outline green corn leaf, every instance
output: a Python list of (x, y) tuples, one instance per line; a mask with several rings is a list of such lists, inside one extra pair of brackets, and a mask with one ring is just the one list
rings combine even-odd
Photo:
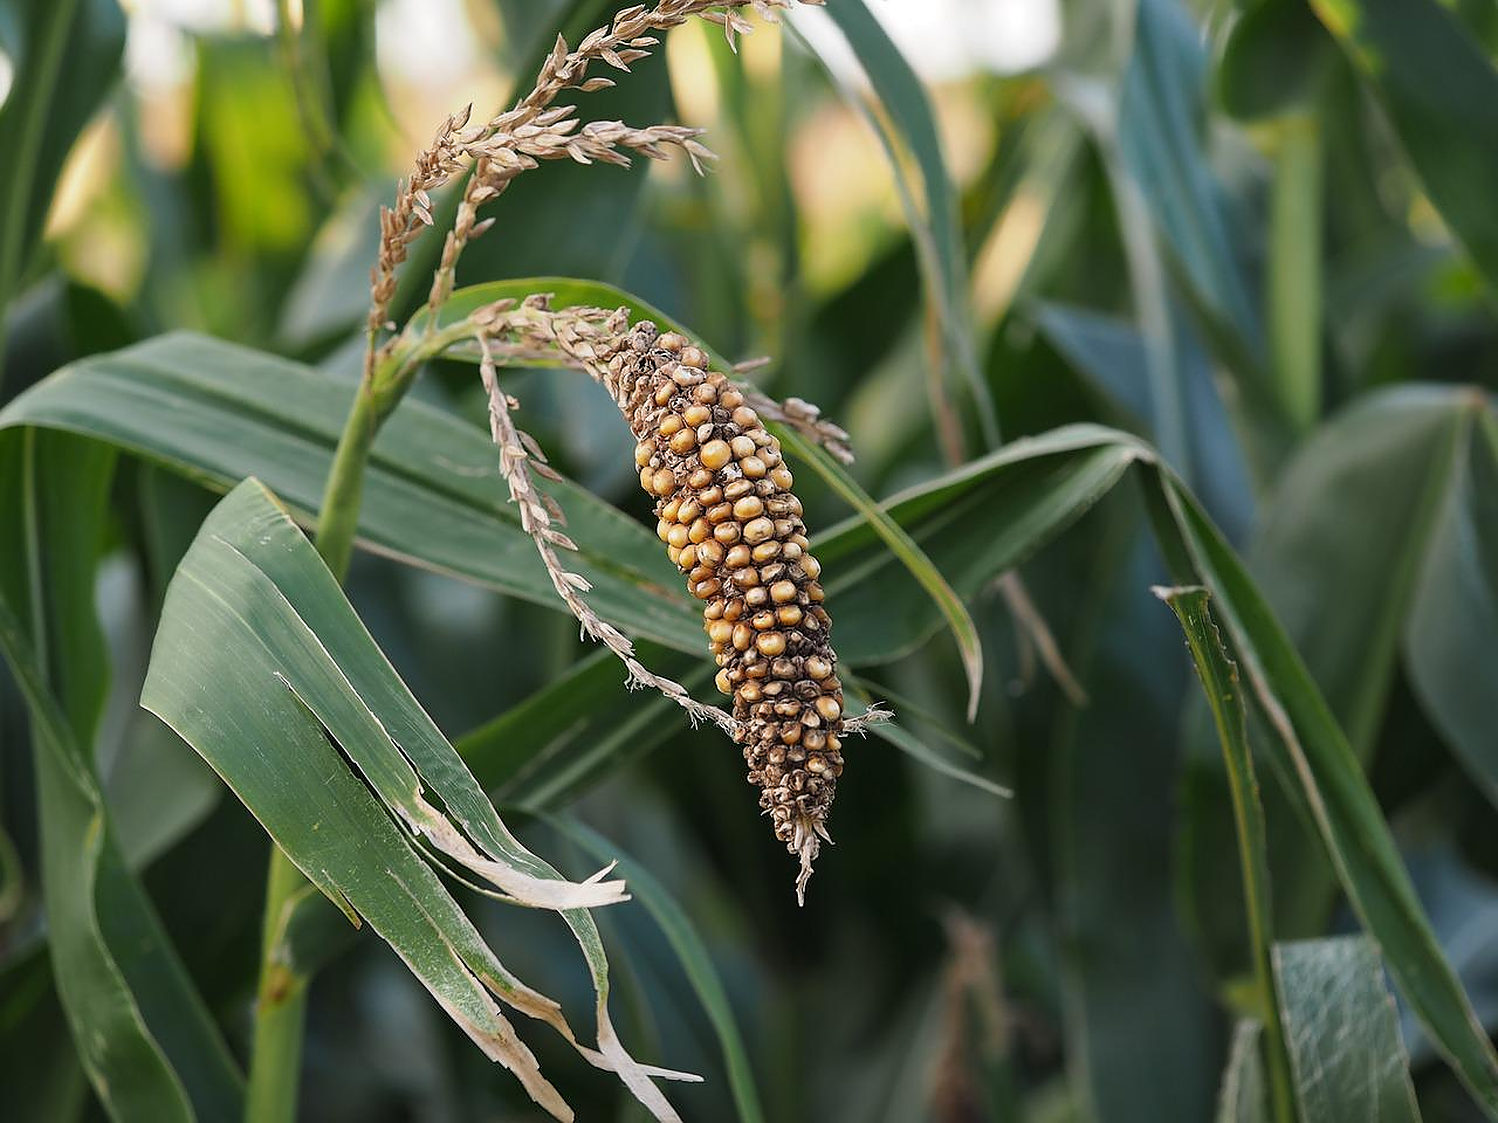
[[(0, 104), (0, 165), (8, 170), (0, 179), (0, 312), (4, 311), (19, 288), (41, 232), (54, 187), (71, 146), (111, 88), (117, 76), (125, 35), (125, 21), (115, 0), (23, 0), (6, 8), (15, 21), (16, 41), (6, 44), (16, 69), (7, 95)], [(4, 334), (4, 318), (0, 315), (0, 345)]]
[(680, 905), (644, 866), (620, 852), (617, 846), (581, 822), (571, 817), (546, 816), (547, 821), (597, 859), (607, 861), (618, 857), (619, 871), (630, 885), (634, 895), (657, 924), (680, 963), (717, 1036), (737, 1114), (741, 1123), (756, 1123), (765, 1117), (746, 1048), (731, 1006), (707, 946)]
[(1316, 93), (1318, 84), (1325, 76), (1336, 49), (1304, 0), (1250, 0), (1224, 42), (1216, 79), (1221, 105), (1235, 117), (1246, 120), (1267, 117), (1300, 107)]
[[(260, 477), (303, 521), (312, 524), (332, 455), (354, 388), (299, 364), (204, 337), (173, 335), (66, 367), (0, 412), (0, 427), (24, 424), (82, 432), (224, 492), (251, 474)], [(497, 453), (481, 429), (415, 401), (405, 403), (383, 428), (370, 464), (360, 527), (361, 546), (437, 571), (457, 575), (542, 604), (558, 605), (554, 589), (515, 513), (497, 469)], [(561, 485), (554, 491), (584, 552), (569, 561), (595, 586), (590, 599), (601, 614), (631, 633), (696, 650), (700, 618), (676, 580), (653, 533), (576, 485)]]
[[(90, 748), (103, 704), (107, 673), (94, 603), (94, 582), (105, 498), (115, 459), (109, 449), (65, 434), (25, 430), (0, 439), (0, 503), (6, 539), (19, 547), (0, 556), (0, 646), (31, 712), (40, 830), (42, 891), (57, 990), (84, 1070), (103, 1104), (115, 1118), (168, 1120), (237, 1117), (242, 1099), (242, 1079), (200, 995), (196, 992), (136, 876), (126, 865), (108, 813)], [(29, 621), (18, 619), (12, 604), (27, 605)]]
[[(608, 966), (588, 908), (621, 900), (622, 883), (595, 878), (578, 885), (565, 881), (511, 837), (475, 780), (379, 651), (313, 548), (258, 480), (237, 487), (208, 517), (169, 588), (141, 702), (187, 740), (221, 776), (307, 878), (355, 922), (368, 921), (486, 1054), (510, 1068), (535, 1100), (558, 1118), (571, 1118), (569, 1110), (508, 1023), (495, 999), (549, 1024), (595, 1065), (615, 1072), (658, 1119), (677, 1118), (650, 1078), (665, 1073), (639, 1065), (622, 1049), (608, 1017)], [(423, 849), (519, 903), (561, 910), (587, 960), (597, 999), (597, 1050), (579, 1044), (556, 1003), (526, 986), (504, 968), (444, 887)]]
[[(848, 98), (862, 111), (888, 157), (917, 253), (932, 318), (939, 324), (946, 365), (962, 379), (976, 409), (985, 446), (991, 449), (1000, 443), (999, 423), (990, 391), (976, 360), (968, 318), (967, 265), (957, 197), (942, 151), (939, 131), (923, 84), (863, 0), (828, 6), (827, 13), (840, 29), (868, 77), (873, 93), (892, 126), (887, 128), (877, 116), (863, 106), (862, 95), (848, 90)], [(911, 183), (902, 152), (908, 150), (920, 175), (920, 191)]]
[[(1075, 1083), (1088, 1104), (1084, 1116), (1105, 1123), (1201, 1120), (1210, 1112), (1215, 1056), (1210, 1030), (1216, 1013), (1198, 986), (1198, 970), (1171, 902), (1172, 789), (1177, 763), (1171, 745), (1190, 674), (1178, 654), (1179, 632), (1148, 591), (1161, 566), (1130, 490), (1108, 498), (1091, 521), (1104, 523), (1076, 586), (1086, 590), (1070, 656), (1089, 701), (1062, 717), (1053, 747), (1042, 837), (1053, 847), (1063, 990), (1067, 1052), (1081, 1058)], [(1162, 1082), (1155, 1075), (1168, 1066), (1180, 1078)], [(1019, 807), (1035, 797), (1025, 786)]]
[[(484, 788), (500, 803), (531, 808), (556, 808), (600, 776), (652, 751), (683, 726), (675, 717), (676, 704), (655, 691), (629, 689), (624, 670), (612, 652), (600, 649), (579, 661), (571, 669), (521, 703), (456, 741), (456, 748)], [(646, 643), (636, 650), (646, 665), (696, 691), (710, 680), (711, 663)]]
[[(1490, 794), (1498, 784), (1490, 731), (1498, 717), (1498, 694), (1482, 685), (1491, 675), (1484, 621), (1492, 614), (1491, 563), (1484, 560), (1481, 473), (1488, 471), (1481, 420), (1492, 416), (1483, 399), (1459, 388), (1403, 387), (1368, 395), (1338, 415), (1310, 439), (1288, 466), (1248, 555), (1249, 567), (1360, 759), (1369, 762), (1394, 689), (1402, 642), (1406, 669), (1423, 704), (1475, 781)], [(1220, 970), (1236, 970), (1240, 962), (1241, 903), (1223, 873), (1237, 867), (1232, 837), (1220, 829), (1230, 807), (1226, 779), (1216, 750), (1197, 745), (1186, 763), (1184, 812), (1192, 843), (1184, 849), (1182, 871), (1194, 914)], [(1335, 902), (1336, 873), (1325, 861), (1311, 808), (1292, 785), (1269, 784), (1264, 791), (1280, 934), (1297, 938), (1323, 931)]]
[(1348, 54), (1363, 79), (1381, 102), (1428, 194), (1491, 287), (1498, 284), (1498, 213), (1492, 205), (1492, 185), (1498, 178), (1498, 67), (1452, 12), (1436, 0), (1311, 0), (1311, 7)]
[(1178, 482), (1165, 476), (1158, 491), (1149, 491), (1157, 534), (1177, 581), (1203, 584), (1211, 591), (1218, 617), (1238, 657), (1250, 693), (1271, 728), (1270, 757), (1281, 775), (1290, 778), (1309, 809), (1345, 892), (1403, 994), (1443, 1054), (1487, 1112), (1498, 1119), (1498, 1058), (1438, 943), (1416, 895), (1361, 765), (1294, 647), (1245, 570), (1191, 496)]
[(1301, 1123), (1342, 1123), (1347, 1120), (1376, 1120), (1380, 1123), (1419, 1123), (1420, 1118), (1394, 1003), (1385, 986), (1377, 948), (1364, 937), (1341, 938), (1276, 944), (1273, 961), (1284, 1003), (1281, 1014), (1295, 1077), (1295, 1092)]
[(1268, 1029), (1265, 1038), (1275, 1118), (1285, 1123), (1295, 1123), (1291, 1104), (1286, 1044), (1281, 1035), (1281, 997), (1276, 991), (1271, 955), (1274, 932), (1265, 825), (1249, 742), (1243, 688), (1237, 668), (1228, 655), (1210, 609), (1208, 591), (1200, 587), (1157, 588), (1153, 591), (1170, 606), (1179, 620), (1217, 728), (1232, 792), (1233, 814), (1238, 836), (1240, 866), (1258, 996), (1258, 1016)]
[(94, 911), (99, 850), (78, 846), (77, 838), (97, 832), (102, 797), (85, 773), (63, 711), (50, 695), (20, 622), (0, 600), (0, 648), (29, 703), (37, 748), (38, 800), (43, 809), (43, 879), (60, 999), (71, 1024), (81, 1065), (115, 1117), (191, 1121), (195, 1114), (181, 1081), (146, 1024), (139, 1005), (101, 933)]
[(1229, 331), (1249, 356), (1257, 356), (1262, 349), (1259, 314), (1236, 257), (1223, 189), (1206, 160), (1201, 136), (1205, 110), (1205, 57), (1196, 28), (1177, 0), (1140, 0), (1137, 11), (1134, 55), (1126, 69), (1120, 94), (1117, 142), (1125, 165), (1143, 193), (1148, 205), (1199, 300), (1219, 325)]
[(1403, 632), (1403, 648), (1412, 684), (1434, 722), (1492, 804), (1498, 803), (1498, 663), (1488, 651), (1498, 631), (1498, 420), (1479, 398), (1456, 406), (1467, 423), (1461, 426), (1448, 484), (1430, 535)]

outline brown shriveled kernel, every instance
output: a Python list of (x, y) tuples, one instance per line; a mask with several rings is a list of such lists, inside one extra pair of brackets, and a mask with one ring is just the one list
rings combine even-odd
[(761, 517), (752, 520), (743, 527), (743, 538), (752, 545), (762, 542), (771, 537), (774, 532), (774, 523), (769, 519)]

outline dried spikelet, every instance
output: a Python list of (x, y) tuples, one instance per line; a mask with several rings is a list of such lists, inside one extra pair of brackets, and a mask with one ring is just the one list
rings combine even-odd
[[(625, 72), (661, 42), (656, 35), (698, 16), (718, 16), (730, 35), (749, 26), (735, 10), (751, 6), (768, 19), (793, 0), (661, 0), (651, 9), (640, 4), (617, 12), (610, 23), (587, 34), (574, 50), (560, 34), (538, 73), (533, 88), (510, 109), (480, 124), (469, 125), (471, 106), (443, 123), (432, 143), (417, 155), (412, 175), (400, 185), (394, 207), (382, 208), (380, 249), (371, 276), (371, 302), (367, 320), (366, 378), (393, 348), (393, 340), (377, 346), (380, 331), (387, 329), (398, 269), (407, 260), (409, 244), (432, 222), (430, 193), (453, 178), (470, 159), (474, 168), (432, 280), (428, 305), (434, 312), (451, 294), (457, 262), (468, 243), (484, 231), (475, 216), (478, 207), (498, 197), (515, 177), (536, 166), (539, 160), (566, 158), (582, 163), (629, 164), (628, 149), (659, 160), (671, 149), (683, 151), (699, 174), (714, 155), (696, 139), (700, 130), (663, 125), (636, 128), (620, 122), (598, 122), (579, 128), (573, 106), (553, 107), (554, 100), (567, 91), (593, 92), (614, 85), (611, 79), (587, 74), (596, 62)], [(822, 0), (794, 0), (814, 4)]]

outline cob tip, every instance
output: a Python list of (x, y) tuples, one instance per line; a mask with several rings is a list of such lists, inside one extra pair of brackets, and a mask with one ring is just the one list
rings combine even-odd
[(804, 815), (798, 815), (792, 823), (791, 850), (799, 855), (800, 869), (795, 884), (798, 906), (804, 907), (806, 887), (813, 872), (813, 864), (819, 853), (821, 841), (826, 840), (830, 845), (831, 839), (823, 822)]

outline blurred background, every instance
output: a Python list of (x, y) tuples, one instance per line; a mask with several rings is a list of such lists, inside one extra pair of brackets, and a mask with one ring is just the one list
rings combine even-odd
[[(677, 161), (625, 169), (550, 164), (523, 178), (491, 208), (498, 224), (464, 259), (458, 282), (557, 274), (609, 281), (656, 305), (735, 359), (772, 356), (763, 387), (812, 400), (853, 435), (856, 478), (876, 497), (931, 479), (992, 445), (980, 399), (990, 397), (1005, 441), (1088, 420), (1135, 431), (1161, 448), (1241, 553), (1303, 653), (1367, 768), (1443, 944), (1490, 1031), (1498, 1020), (1498, 898), (1491, 672), (1439, 675), (1430, 661), (1492, 667), (1491, 653), (1461, 620), (1419, 643), (1417, 578), (1438, 561), (1447, 503), (1470, 503), (1477, 569), (1465, 601), (1474, 622), (1498, 621), (1498, 529), (1490, 494), (1441, 491), (1442, 409), (1492, 410), (1498, 355), (1490, 228), (1498, 191), (1498, 100), (1480, 105), (1454, 66), (1446, 89), (1475, 154), (1455, 195), (1412, 139), (1421, 129), (1299, 0), (870, 0), (908, 72), (814, 9), (727, 46), (718, 28), (692, 23), (612, 90), (583, 100), (583, 117), (700, 125), (721, 160), (706, 178)], [(1167, 576), (1127, 480), (1022, 569), (1025, 587), (1087, 698), (1068, 697), (994, 573), (973, 604), (988, 662), (979, 720), (969, 725), (958, 653), (945, 632), (867, 673), (921, 741), (933, 768), (874, 740), (851, 749), (825, 855), (803, 910), (728, 743), (667, 713), (584, 768), (522, 768), (496, 796), (501, 807), (563, 809), (649, 869), (709, 948), (770, 1121), (1199, 1121), (1213, 1118), (1248, 965), (1231, 821), (1217, 747), (1175, 622), (1148, 591)], [(594, 0), (136, 0), (78, 0), (57, 107), (73, 125), (36, 138), (35, 248), (0, 272), (5, 325), (0, 405), (71, 360), (171, 330), (197, 330), (356, 377), (379, 206), (443, 116), (469, 103), (483, 117), (522, 92), (560, 27), (575, 41), (619, 6)], [(188, 748), (135, 705), (166, 579), (216, 496), (169, 471), (120, 458), (97, 600), (112, 652), (112, 703), (97, 753), (118, 835), (233, 1046), (246, 1047), (258, 949), (266, 836)], [(480, 1056), (379, 940), (365, 936), (315, 983), (303, 1077), (303, 1119), (441, 1122), (539, 1119), (513, 1080)], [(356, 558), (349, 594), (378, 641), (444, 732), (455, 739), (523, 703), (589, 655), (567, 615), (367, 555)], [(698, 989), (650, 912), (635, 903), (599, 916), (616, 965), (615, 1018), (636, 1056), (708, 1077), (672, 1095), (689, 1120), (736, 1117), (722, 1050)], [(649, 516), (612, 403), (585, 379), (519, 370), (506, 382), (556, 466), (635, 517)], [(0, 802), (8, 867), (0, 955), (18, 956), (42, 930), (25, 714), (8, 680), (0, 692)], [(54, 1004), (0, 1026), (5, 1087), (31, 1087), (34, 1118), (99, 1119)], [(1282, 938), (1355, 930), (1320, 850), (1265, 778)], [(466, 903), (517, 974), (585, 1012), (590, 992), (553, 923), (476, 898)], [(533, 1034), (544, 1067), (588, 1120), (644, 1118), (603, 1076)], [(1407, 1016), (1402, 1025), (1426, 1119), (1477, 1120), (1478, 1111)], [(1467, 54), (1490, 74), (1498, 47), (1498, 4), (1424, 1)], [(43, 25), (34, 5), (0, 3), (0, 114)], [(436, 364), (414, 393), (478, 422), (484, 406), (472, 366)], [(592, 860), (567, 837), (517, 811), (527, 841), (575, 874)], [(847, 510), (805, 473), (808, 524), (824, 529)], [(424, 296), (418, 252), (402, 316)], [(623, 687), (590, 710), (605, 722)]]

